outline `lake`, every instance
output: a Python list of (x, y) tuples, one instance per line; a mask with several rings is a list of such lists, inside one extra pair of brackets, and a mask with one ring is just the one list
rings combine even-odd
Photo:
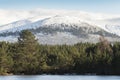
[(72, 75), (74, 76), (70, 75), (40, 75), (26, 76), (20, 76), (14, 75), (12, 76), (0, 76), (0, 80), (120, 80), (120, 76), (87, 76), (79, 75), (81, 76), (77, 75)]

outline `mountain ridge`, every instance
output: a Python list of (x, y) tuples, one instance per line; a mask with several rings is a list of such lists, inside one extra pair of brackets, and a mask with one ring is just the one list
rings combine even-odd
[[(32, 31), (36, 36), (39, 40), (39, 42), (43, 43), (44, 44), (51, 44), (49, 43), (56, 44), (68, 44), (73, 43), (73, 44), (77, 42), (98, 42), (101, 35), (103, 35), (111, 41), (119, 41), (120, 36), (119, 19), (120, 18), (115, 18), (114, 17), (112, 21), (111, 18), (106, 20), (107, 19), (105, 19), (98, 17), (97, 18), (93, 17), (90, 18), (89, 14), (83, 13), (81, 14), (77, 13), (77, 15), (70, 14), (73, 12), (69, 13), (56, 15), (57, 14), (52, 15), (48, 15), (44, 16), (38, 15), (35, 17), (30, 17), (26, 19), (19, 20), (15, 22), (5, 25), (0, 27), (0, 37), (1, 41), (13, 41), (17, 40), (18, 35), (20, 31), (27, 29)], [(117, 19), (119, 21), (114, 21), (114, 18), (115, 20)], [(62, 40), (63, 42), (60, 41)], [(15, 40), (12, 40), (13, 39)]]

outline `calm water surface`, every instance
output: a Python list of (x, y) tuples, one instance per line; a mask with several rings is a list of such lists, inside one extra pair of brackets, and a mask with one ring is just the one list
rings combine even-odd
[(0, 76), (0, 80), (120, 80), (120, 76), (75, 76), (69, 75), (71, 76), (66, 75), (60, 76), (62, 75), (40, 75), (26, 76), (19, 76), (16, 75), (12, 76)]

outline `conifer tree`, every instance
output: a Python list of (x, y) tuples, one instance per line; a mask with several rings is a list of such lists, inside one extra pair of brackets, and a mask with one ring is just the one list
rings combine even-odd
[(37, 58), (36, 57), (39, 50), (38, 47), (38, 43), (33, 33), (28, 30), (23, 30), (20, 34), (20, 36), (18, 38), (18, 51), (17, 56), (18, 58), (16, 60), (16, 67), (18, 65), (19, 68), (18, 69), (19, 72), (28, 74), (31, 73), (31, 74), (36, 72), (37, 67), (36, 69), (37, 66), (38, 68), (38, 63), (39, 65)]
[(5, 74), (10, 72), (12, 65), (13, 64), (12, 59), (8, 54), (7, 52), (8, 48), (7, 43), (6, 42), (2, 42), (0, 45), (0, 74)]

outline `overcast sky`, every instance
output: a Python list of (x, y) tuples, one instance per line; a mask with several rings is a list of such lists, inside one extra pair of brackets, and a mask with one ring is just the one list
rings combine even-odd
[(120, 0), (0, 0), (0, 9), (15, 9), (19, 10), (20, 9), (25, 10), (29, 10), (39, 8), (54, 9), (64, 9), (75, 10), (79, 10), (93, 12), (108, 13), (115, 13), (119, 14), (120, 12)]

